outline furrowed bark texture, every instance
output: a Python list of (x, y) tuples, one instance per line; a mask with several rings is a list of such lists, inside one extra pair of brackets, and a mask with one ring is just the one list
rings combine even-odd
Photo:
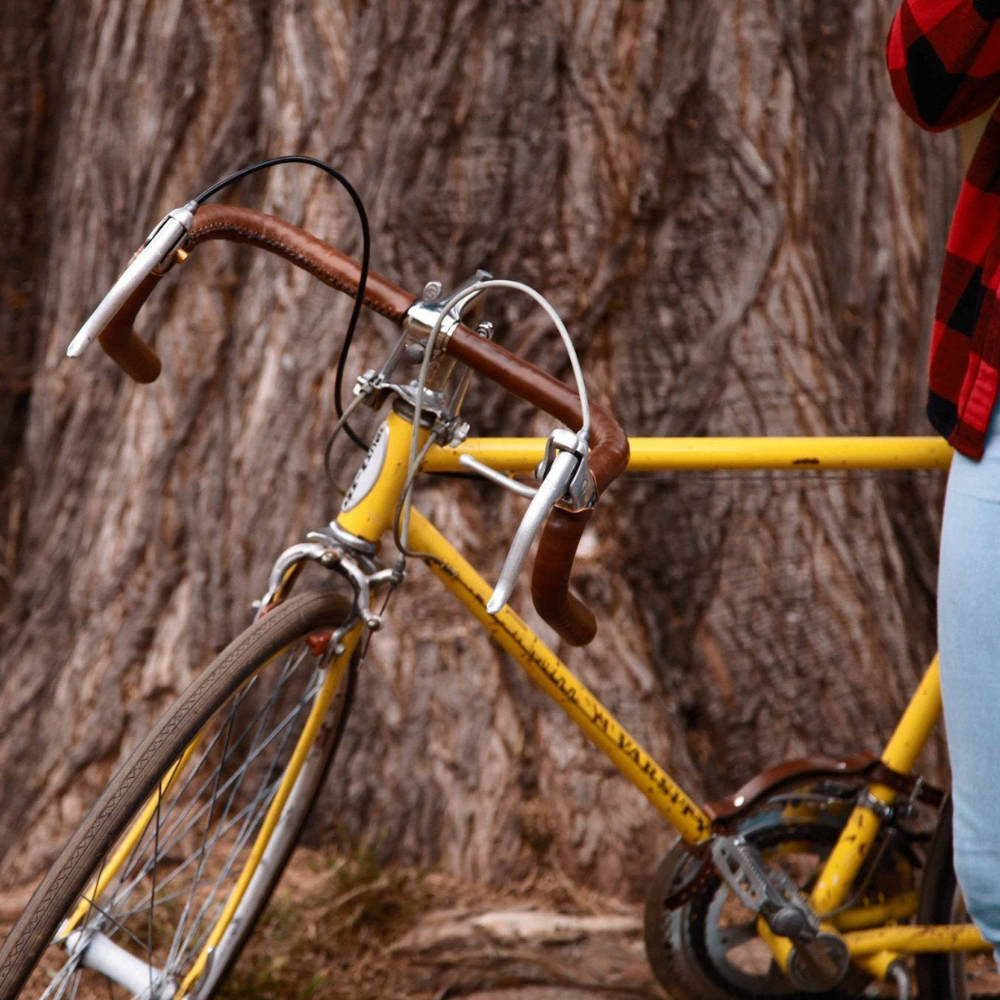
[(46, 111), (41, 67), (45, 56), (44, 5), (6, 5), (0, 8), (0, 167), (0, 222), (5, 238), (0, 250), (0, 603), (8, 593), (16, 570), (17, 541), (21, 530), (25, 483), (19, 460), (30, 395), (35, 316), (32, 307), (40, 288), (34, 273), (44, 255), (40, 223), (43, 209), (42, 190), (38, 176), (43, 146), (42, 123)]
[[(206, 659), (245, 625), (275, 553), (333, 515), (339, 498), (323, 476), (322, 446), (334, 420), (332, 376), (350, 303), (286, 267), (236, 247), (205, 248), (167, 280), (140, 325), (164, 357), (164, 376), (150, 388), (132, 386), (98, 352), (70, 365), (65, 343), (155, 219), (227, 171), (265, 155), (302, 151), (331, 160), (355, 180), (372, 214), (375, 268), (416, 292), (432, 277), (454, 284), (479, 266), (539, 286), (568, 319), (595, 393), (634, 435), (920, 433), (926, 337), (958, 165), (954, 138), (921, 136), (894, 108), (881, 56), (892, 7), (888, 0), (765, 0), (370, 3), (55, 0), (30, 16), (5, 5), (18, 32), (20, 113), (0, 112), (0, 163), (33, 163), (5, 172), (4, 219), (29, 251), (12, 352), (35, 361), (30, 404), (3, 396), (2, 487), (21, 454), (26, 511), (0, 645), (0, 880), (9, 885), (38, 872), (126, 751)], [(673, 476), (616, 486), (585, 541), (578, 581), (601, 617), (597, 642), (568, 660), (642, 742), (694, 792), (720, 795), (779, 757), (879, 746), (933, 649), (933, 591), (940, 476)], [(544, 861), (606, 890), (628, 892), (642, 884), (669, 835), (651, 809), (416, 567), (370, 650), (341, 758), (313, 834), (375, 845), (387, 857), (443, 865), (474, 880), (522, 878)], [(357, 253), (359, 229), (346, 201), (321, 174), (287, 166), (244, 183), (233, 199), (288, 218)], [(494, 577), (524, 505), (480, 484), (452, 482), (423, 489), (422, 505)], [(567, 368), (556, 337), (522, 301), (498, 296), (489, 306), (502, 343), (564, 375)], [(476, 386), (466, 407), (476, 432), (546, 433), (549, 424), (487, 386)], [(366, 320), (352, 371), (369, 366), (390, 341), (389, 331)], [(22, 205), (45, 205), (28, 226)]]

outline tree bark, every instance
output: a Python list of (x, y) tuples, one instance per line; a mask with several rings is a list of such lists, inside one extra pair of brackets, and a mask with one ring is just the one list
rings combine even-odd
[[(164, 357), (164, 376), (149, 389), (130, 385), (101, 355), (68, 365), (64, 344), (154, 220), (227, 171), (266, 155), (303, 151), (335, 162), (357, 183), (372, 217), (375, 268), (416, 292), (432, 277), (452, 285), (480, 267), (539, 286), (568, 320), (596, 395), (634, 435), (920, 433), (927, 335), (957, 172), (956, 141), (922, 136), (894, 108), (881, 53), (893, 6), (889, 0), (700, 0), (699, 4), (621, 0), (350, 3), (55, 0), (47, 17), (25, 13), (22, 34), (44, 45), (45, 59), (21, 59), (14, 87), (45, 95), (44, 112), (0, 118), (0, 165), (25, 148), (45, 169), (22, 169), (4, 201), (34, 284), (14, 353), (35, 357), (30, 405), (0, 438), (1, 487), (23, 455), (26, 514), (0, 642), (0, 882), (11, 885), (41, 870), (121, 758), (198, 668), (246, 623), (276, 552), (333, 514), (337, 497), (323, 476), (322, 446), (333, 423), (332, 375), (351, 304), (286, 267), (231, 246), (200, 252), (146, 309), (143, 331)], [(939, 476), (775, 476), (668, 476), (617, 485), (594, 520), (580, 564), (579, 587), (601, 612), (598, 640), (568, 662), (691, 791), (717, 796), (781, 757), (880, 746), (932, 652)], [(384, 855), (498, 883), (551, 863), (607, 892), (637, 892), (670, 834), (645, 803), (417, 568), (371, 648), (344, 746), (313, 833), (375, 845)], [(359, 229), (347, 203), (321, 175), (286, 166), (243, 183), (234, 199), (285, 217), (356, 253)], [(523, 505), (480, 484), (427, 485), (420, 501), (490, 576), (496, 574)], [(542, 317), (514, 299), (489, 304), (503, 344), (563, 375), (566, 361)], [(475, 386), (466, 407), (476, 433), (547, 433), (548, 423), (488, 386)], [(384, 329), (365, 320), (352, 371), (368, 367), (388, 343)], [(25, 196), (46, 208), (34, 243), (17, 208)], [(25, 398), (5, 395), (3, 418)]]
[(6, 237), (0, 251), (0, 479), (0, 605), (8, 592), (16, 572), (16, 555), (24, 502), (24, 479), (20, 456), (30, 397), (32, 363), (37, 315), (32, 306), (38, 303), (40, 287), (34, 274), (44, 257), (44, 245), (40, 235), (44, 227), (43, 185), (38, 183), (43, 166), (45, 98), (41, 75), (45, 56), (45, 4), (0, 6), (0, 64), (5, 68), (0, 76), (0, 226)]

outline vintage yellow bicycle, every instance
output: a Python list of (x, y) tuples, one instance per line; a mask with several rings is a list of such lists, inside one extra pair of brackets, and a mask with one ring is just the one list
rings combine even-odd
[[(449, 294), (431, 286), (415, 297), (287, 222), (246, 209), (205, 204), (203, 198), (167, 215), (71, 347), (76, 354), (93, 338), (136, 380), (152, 381), (160, 361), (132, 332), (134, 317), (163, 274), (210, 238), (245, 242), (278, 254), (403, 327), (398, 343), (381, 368), (362, 375), (341, 423), (360, 405), (384, 411), (384, 418), (333, 520), (278, 556), (253, 624), (204, 669), (122, 766), (45, 877), (0, 950), (0, 996), (209, 998), (231, 969), (274, 889), (334, 757), (369, 635), (381, 627), (386, 599), (406, 578), (408, 561), (420, 560), (677, 831), (678, 839), (657, 868), (647, 902), (646, 943), (653, 970), (673, 998), (911, 995), (942, 1000), (1000, 993), (988, 948), (966, 919), (951, 867), (947, 798), (910, 772), (941, 715), (937, 668), (933, 662), (881, 754), (793, 761), (770, 768), (723, 802), (699, 804), (675, 782), (506, 602), (538, 534), (531, 593), (540, 615), (570, 644), (586, 644), (594, 635), (595, 617), (568, 590), (574, 553), (595, 502), (619, 474), (695, 468), (945, 468), (951, 454), (938, 439), (629, 439), (609, 414), (589, 402), (571, 342), (556, 314), (536, 291), (480, 273)], [(525, 496), (529, 506), (495, 589), (410, 502), (417, 474), (477, 473)], [(531, 295), (548, 312), (570, 351), (576, 384), (572, 389), (502, 349), (479, 314), (486, 292), (499, 288)], [(564, 423), (546, 439), (472, 439), (460, 411), (471, 373), (490, 379)], [(340, 578), (340, 589), (292, 595), (300, 573), (311, 563)]]

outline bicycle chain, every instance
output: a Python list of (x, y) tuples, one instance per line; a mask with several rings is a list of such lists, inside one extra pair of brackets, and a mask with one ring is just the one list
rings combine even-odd
[(708, 886), (716, 874), (709, 847), (710, 841), (708, 843), (687, 849), (688, 858), (697, 863), (693, 873), (683, 880), (680, 886), (671, 890), (669, 894), (664, 898), (663, 904), (665, 909), (674, 910), (693, 900)]

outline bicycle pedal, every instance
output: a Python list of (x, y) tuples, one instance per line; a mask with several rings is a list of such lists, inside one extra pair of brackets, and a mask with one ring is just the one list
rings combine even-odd
[(798, 944), (806, 944), (815, 940), (819, 932), (819, 920), (794, 882), (785, 872), (769, 868), (764, 862), (758, 849), (741, 838), (719, 837), (712, 843), (712, 857), (717, 870), (734, 894), (746, 908), (761, 915), (774, 933), (790, 939)]

